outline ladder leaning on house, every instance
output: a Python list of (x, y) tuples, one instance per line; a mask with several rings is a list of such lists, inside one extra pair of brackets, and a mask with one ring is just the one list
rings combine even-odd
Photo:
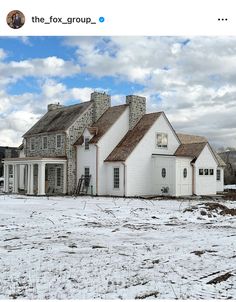
[(75, 196), (83, 194), (87, 194), (88, 192), (88, 190), (91, 178), (91, 175), (88, 176), (82, 175), (78, 182), (77, 187), (75, 189), (74, 194)]

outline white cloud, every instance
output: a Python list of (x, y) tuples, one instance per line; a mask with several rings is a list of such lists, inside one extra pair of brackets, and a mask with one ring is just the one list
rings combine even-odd
[[(79, 88), (75, 87), (69, 88), (63, 83), (63, 79), (80, 73), (85, 74), (93, 78), (112, 77), (119, 88), (120, 82), (130, 85), (130, 94), (139, 94), (147, 97), (148, 111), (164, 110), (178, 131), (182, 131), (209, 136), (210, 140), (217, 145), (225, 144), (235, 146), (236, 144), (235, 138), (236, 126), (234, 122), (236, 113), (236, 37), (196, 37), (192, 38), (180, 37), (113, 37), (109, 38), (93, 37), (67, 37), (64, 42), (67, 46), (73, 46), (77, 55), (77, 62), (70, 60), (64, 60), (56, 56), (8, 62), (3, 61), (6, 56), (4, 50), (0, 51), (0, 89), (5, 92), (0, 94), (0, 109), (6, 117), (13, 107), (35, 115), (26, 119), (32, 122), (38, 115), (43, 113), (48, 103), (56, 101), (67, 104), (71, 101), (75, 102), (88, 100), (93, 89), (92, 87)], [(23, 93), (17, 96), (7, 94), (5, 89), (17, 80), (28, 76), (32, 76), (39, 80), (39, 87), (42, 91), (38, 94)], [(125, 101), (125, 96), (116, 93), (113, 97), (112, 104), (119, 104)], [(140, 84), (142, 88), (136, 91), (131, 87), (135, 84)], [(101, 87), (109, 91), (110, 87)], [(62, 79), (56, 81), (55, 77)], [(9, 107), (9, 103), (14, 105)]]

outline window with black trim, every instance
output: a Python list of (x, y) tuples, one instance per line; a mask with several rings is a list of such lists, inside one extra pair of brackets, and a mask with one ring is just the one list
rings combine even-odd
[(89, 186), (90, 176), (90, 168), (89, 167), (85, 167), (84, 170), (85, 182), (85, 186), (88, 187)]
[(168, 134), (164, 133), (157, 133), (156, 136), (156, 144), (158, 148), (167, 148), (168, 146)]
[(166, 177), (166, 169), (164, 168), (162, 168), (161, 174), (163, 179), (164, 178)]
[(186, 178), (187, 178), (187, 168), (184, 168), (183, 171), (183, 177)]
[(217, 181), (220, 181), (221, 179), (221, 170), (219, 169), (217, 169), (217, 173), (216, 177)]
[(113, 185), (114, 189), (119, 189), (120, 185), (120, 175), (119, 171), (120, 172), (119, 168), (114, 168), (113, 171)]
[(204, 169), (204, 175), (209, 175), (209, 169)]
[(199, 169), (199, 175), (203, 175), (203, 169)]
[(89, 142), (90, 138), (89, 137), (85, 137), (84, 142), (85, 150), (89, 150)]
[(210, 175), (214, 175), (214, 169), (210, 169), (209, 172), (210, 170)]

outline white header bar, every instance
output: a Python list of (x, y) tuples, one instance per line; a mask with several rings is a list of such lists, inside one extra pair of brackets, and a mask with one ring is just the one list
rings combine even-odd
[[(35, 36), (39, 35), (81, 36), (96, 35), (100, 36), (113, 35), (187, 35), (236, 35), (236, 19), (235, 10), (236, 4), (235, 0), (147, 0), (143, 1), (135, 0), (77, 0), (55, 1), (51, 0), (47, 1), (43, 0), (39, 1), (25, 0), (10, 0), (1, 2), (0, 21), (0, 36)], [(25, 22), (21, 28), (15, 29), (9, 27), (6, 20), (9, 14), (8, 21), (14, 18), (9, 13), (14, 10), (18, 10), (24, 14)]]

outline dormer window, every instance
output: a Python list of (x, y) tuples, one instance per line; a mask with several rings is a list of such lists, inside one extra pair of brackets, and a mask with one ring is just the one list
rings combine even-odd
[(156, 136), (156, 146), (159, 148), (167, 148), (168, 146), (168, 134), (164, 133), (157, 133)]
[(84, 142), (85, 150), (89, 150), (89, 144), (90, 138), (89, 137), (85, 137)]

